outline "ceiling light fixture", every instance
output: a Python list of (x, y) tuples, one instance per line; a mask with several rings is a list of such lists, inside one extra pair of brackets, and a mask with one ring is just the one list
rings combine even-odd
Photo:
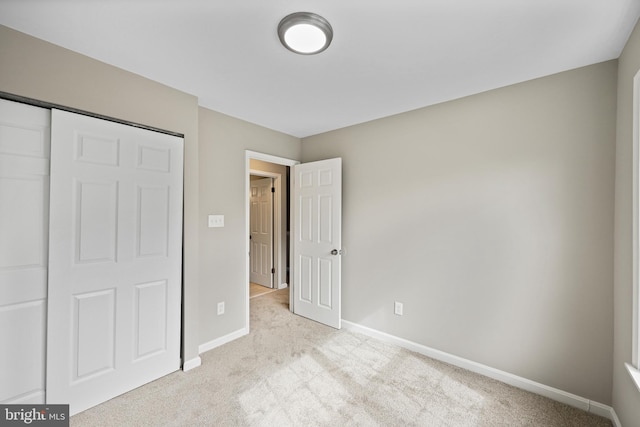
[(288, 49), (296, 53), (306, 55), (310, 55), (319, 53), (325, 50), (331, 43), (333, 36), (333, 31), (331, 26), (327, 20), (316, 14), (308, 12), (298, 12), (289, 15), (282, 19), (278, 26), (278, 35), (282, 44)]

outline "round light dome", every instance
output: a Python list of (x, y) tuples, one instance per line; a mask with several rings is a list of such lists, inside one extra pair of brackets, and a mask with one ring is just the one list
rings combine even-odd
[(325, 50), (331, 42), (333, 35), (332, 28), (326, 19), (316, 14), (305, 12), (298, 12), (289, 15), (282, 19), (278, 27), (278, 33), (281, 43), (288, 49), (296, 53), (307, 55), (316, 54)]

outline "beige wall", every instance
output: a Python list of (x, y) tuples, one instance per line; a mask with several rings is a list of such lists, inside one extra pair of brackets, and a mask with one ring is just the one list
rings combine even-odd
[(624, 366), (625, 362), (630, 364), (632, 355), (632, 294), (633, 290), (632, 277), (632, 184), (633, 166), (632, 162), (633, 134), (633, 78), (640, 68), (640, 25), (637, 25), (619, 59), (618, 85), (616, 165), (615, 208), (615, 245), (614, 330), (613, 383), (613, 406), (623, 426), (640, 426), (640, 395)]
[[(245, 150), (249, 150), (296, 160), (300, 158), (301, 143), (299, 139), (206, 109), (200, 108), (199, 120), (200, 152), (200, 276), (202, 285), (200, 291), (200, 339), (203, 344), (245, 328), (246, 310), (245, 290), (248, 285), (245, 268), (248, 255), (246, 251), (245, 209), (246, 203)], [(207, 228), (206, 219), (207, 214), (225, 214), (225, 228)], [(225, 301), (226, 313), (220, 317), (216, 313), (216, 304)]]
[(184, 134), (185, 138), (184, 225), (184, 327), (183, 348), (186, 361), (198, 357), (198, 227), (198, 123), (197, 98), (144, 78), (4, 27), (0, 25), (0, 91), (66, 106)]
[[(611, 404), (613, 307), (612, 294), (613, 260), (613, 226), (616, 88), (617, 62), (610, 61), (399, 115), (303, 139), (303, 162), (342, 156), (344, 177), (343, 192), (343, 319), (354, 322), (606, 404)], [(404, 303), (404, 317), (393, 315), (394, 300)]]

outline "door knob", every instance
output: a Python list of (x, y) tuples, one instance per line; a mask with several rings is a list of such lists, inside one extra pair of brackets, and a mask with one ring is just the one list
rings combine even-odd
[(340, 255), (342, 254), (342, 250), (333, 249), (331, 252), (332, 255)]

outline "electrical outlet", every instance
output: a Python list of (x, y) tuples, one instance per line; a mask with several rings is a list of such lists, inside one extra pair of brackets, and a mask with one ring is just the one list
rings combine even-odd
[(224, 314), (225, 310), (225, 303), (223, 302), (219, 302), (217, 305), (217, 315), (221, 315)]
[(394, 304), (394, 314), (401, 316), (403, 315), (403, 303), (397, 302), (397, 300)]

